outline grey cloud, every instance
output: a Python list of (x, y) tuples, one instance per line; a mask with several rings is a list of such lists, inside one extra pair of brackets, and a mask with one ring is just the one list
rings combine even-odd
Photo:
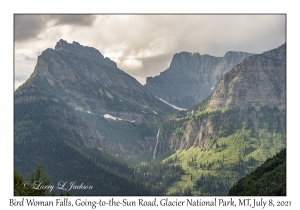
[(15, 80), (20, 82), (21, 81), (27, 80), (28, 78), (28, 76), (26, 75), (21, 75), (19, 76), (15, 76)]
[[(187, 35), (185, 39), (178, 39), (178, 49), (184, 49), (187, 51), (196, 51), (202, 54), (208, 54), (216, 56), (223, 56), (226, 52), (231, 50), (236, 51), (244, 51), (256, 53), (260, 53), (266, 50), (268, 50), (283, 44), (285, 37), (285, 22), (283, 15), (225, 15), (221, 16), (219, 15), (213, 16), (207, 15), (209, 16), (202, 16), (207, 18), (206, 20), (202, 18), (195, 24), (185, 27)], [(191, 31), (191, 35), (188, 34)]]
[(159, 56), (147, 57), (142, 59), (144, 69), (143, 75), (141, 74), (140, 76), (149, 76), (158, 75), (169, 67), (169, 65), (173, 57), (173, 54), (169, 54), (164, 54)]
[(139, 71), (138, 71), (131, 69), (126, 69), (126, 73), (127, 72), (133, 76), (146, 77), (156, 75), (158, 75), (169, 67), (170, 61), (172, 60), (173, 54), (163, 54), (163, 55), (140, 58), (138, 58), (136, 59), (141, 61), (143, 65), (143, 69), (142, 69)]
[(24, 61), (35, 61), (37, 59), (34, 57), (27, 57), (27, 55), (24, 59), (26, 60)]
[[(81, 26), (88, 26), (86, 27), (92, 26), (92, 25), (96, 18), (96, 16), (92, 15), (32, 15), (16, 14), (14, 24), (15, 22), (15, 41), (18, 42), (23, 42), (35, 38), (48, 27), (51, 27), (61, 25)], [(52, 25), (49, 24), (50, 21), (52, 21)]]
[(19, 42), (21, 41), (25, 41), (36, 37), (46, 26), (46, 21), (47, 23), (48, 16), (44, 15), (43, 16), (37, 15), (15, 15), (14, 18), (14, 25), (15, 29), (14, 33), (15, 37), (15, 41)]
[(96, 20), (96, 16), (94, 15), (52, 15), (51, 18), (57, 21), (55, 24), (56, 25), (66, 25), (83, 26), (92, 26), (94, 21)]

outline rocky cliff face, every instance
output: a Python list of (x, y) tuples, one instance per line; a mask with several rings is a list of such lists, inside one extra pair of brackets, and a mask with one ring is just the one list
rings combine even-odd
[[(230, 127), (229, 132), (238, 128), (242, 123), (251, 124), (252, 128), (257, 131), (260, 123), (267, 119), (273, 119), (267, 123), (271, 123), (279, 118), (281, 130), (285, 130), (285, 119), (286, 97), (286, 43), (277, 48), (258, 55), (249, 57), (225, 74), (216, 86), (213, 93), (204, 101), (181, 115), (177, 114), (180, 120), (194, 118), (188, 122), (177, 126), (172, 134), (163, 140), (169, 141), (170, 147), (175, 150), (180, 149), (187, 149), (192, 146), (207, 150), (215, 140), (223, 136), (224, 128), (228, 134), (228, 127)], [(182, 132), (177, 133), (179, 127)], [(215, 114), (208, 114), (205, 112), (210, 112)]]
[(121, 70), (117, 68), (116, 64), (108, 58), (106, 58), (96, 49), (89, 47), (85, 47), (76, 42), (70, 44), (63, 40), (61, 40), (56, 44), (55, 49), (47, 49), (39, 56), (34, 72), (28, 81), (15, 92), (15, 103), (32, 102), (36, 100), (43, 100), (50, 97), (61, 100), (68, 104), (77, 110), (84, 110), (87, 112), (101, 116), (108, 114), (130, 121), (145, 121), (150, 120), (159, 121), (161, 113), (174, 110), (156, 98), (132, 77)]
[(285, 109), (286, 99), (286, 46), (285, 44), (275, 49), (268, 51), (258, 55), (254, 55), (244, 60), (243, 62), (236, 66), (230, 71), (224, 75), (216, 87), (213, 93), (208, 100), (206, 107), (213, 110), (218, 109), (225, 109), (233, 107), (247, 107), (252, 106), (258, 108), (262, 106), (276, 106), (282, 109)]
[(75, 145), (94, 147), (110, 151), (114, 154), (121, 154), (134, 155), (150, 149), (155, 145), (156, 137), (152, 131), (145, 131), (142, 122), (149, 121), (159, 122), (164, 119), (163, 114), (175, 110), (158, 99), (132, 77), (120, 70), (114, 62), (104, 56), (95, 48), (81, 46), (78, 42), (69, 43), (61, 39), (53, 49), (46, 49), (38, 58), (35, 69), (28, 81), (17, 89), (14, 96), (15, 110), (15, 141), (19, 143), (25, 141), (41, 140), (45, 132), (50, 138), (70, 142)]
[(168, 102), (182, 108), (188, 108), (202, 101), (213, 91), (214, 87), (222, 76), (228, 71), (246, 58), (252, 54), (241, 52), (227, 52), (224, 57), (216, 57), (208, 55), (201, 55), (197, 53), (180, 52), (182, 53), (175, 54), (169, 68), (158, 76), (152, 77), (148, 77), (145, 87), (156, 96), (163, 99)]
[[(177, 132), (176, 130), (169, 136), (165, 139), (169, 142), (170, 149), (175, 150), (183, 150), (188, 149), (191, 147), (196, 147), (206, 151), (210, 149), (213, 144), (217, 142), (219, 138), (228, 136), (232, 134), (239, 129), (251, 129), (254, 133), (259, 131), (259, 127), (263, 127), (262, 125), (268, 124), (271, 131), (282, 130), (285, 134), (285, 121), (286, 115), (285, 110), (281, 111), (277, 110), (272, 110), (272, 108), (267, 108), (269, 109), (256, 111), (252, 109), (247, 111), (243, 110), (231, 110), (224, 112), (214, 111), (209, 114), (196, 117), (179, 127), (182, 132)], [(285, 142), (285, 139), (281, 140)]]

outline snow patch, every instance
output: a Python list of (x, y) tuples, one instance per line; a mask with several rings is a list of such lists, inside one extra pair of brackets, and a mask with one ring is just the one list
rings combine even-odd
[[(124, 120), (120, 118), (116, 117), (115, 117), (108, 114), (106, 114), (105, 113), (104, 118), (113, 120), (117, 121), (116, 120), (122, 121)], [(131, 122), (133, 123), (137, 121), (134, 120), (130, 121), (131, 120), (125, 120), (123, 121)]]
[(91, 114), (90, 110), (89, 112), (88, 110), (87, 113)]
[(108, 114), (106, 114), (105, 113), (104, 118), (108, 119), (117, 120), (123, 120), (120, 118), (114, 117)]
[[(167, 104), (175, 109), (180, 110), (178, 111), (183, 111), (188, 109), (180, 108), (167, 102), (160, 98), (158, 98), (160, 100)], [(157, 98), (156, 96), (155, 97)]]
[(146, 113), (148, 112), (142, 111), (140, 112)]
[(157, 112), (153, 111), (154, 114), (159, 114)]
[(76, 107), (75, 110), (76, 110), (79, 111), (77, 110), (83, 111), (83, 109), (79, 107)]
[(105, 113), (104, 118), (109, 119), (116, 120), (116, 117), (114, 117), (108, 114), (106, 114)]
[(143, 105), (145, 108), (149, 108), (147, 106)]
[(123, 102), (120, 98), (119, 101)]

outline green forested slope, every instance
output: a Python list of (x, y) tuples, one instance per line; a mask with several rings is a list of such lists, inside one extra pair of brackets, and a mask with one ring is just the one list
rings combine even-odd
[(281, 151), (273, 157), (269, 159), (256, 169), (245, 177), (238, 181), (230, 190), (228, 194), (230, 196), (286, 196), (286, 148)]
[[(203, 148), (193, 146), (187, 149), (172, 151), (166, 153), (152, 162), (161, 162), (166, 165), (180, 169), (176, 171), (177, 177), (170, 182), (165, 180), (166, 186), (164, 194), (169, 195), (227, 195), (230, 188), (240, 179), (255, 169), (267, 159), (286, 147), (285, 118), (285, 111), (280, 111), (276, 108), (264, 107), (260, 110), (256, 111), (254, 109), (242, 110), (237, 109), (224, 112), (215, 111), (198, 113), (190, 117), (185, 117), (166, 122), (161, 125), (161, 139), (172, 139), (179, 138), (183, 140), (187, 139), (186, 130), (190, 123), (196, 125), (200, 122), (209, 119), (210, 125), (214, 131), (213, 136), (205, 135), (209, 140), (210, 146)], [(140, 169), (137, 170), (143, 171), (143, 180), (151, 180), (155, 179), (159, 184), (161, 179), (158, 175), (163, 170), (158, 167), (148, 167), (146, 172)]]
[(155, 186), (139, 182), (134, 179), (134, 169), (119, 161), (110, 154), (104, 151), (100, 151), (99, 149), (86, 147), (79, 136), (70, 127), (69, 125), (86, 127), (86, 125), (79, 120), (77, 116), (72, 114), (72, 109), (62, 103), (50, 100), (32, 103), (20, 104), (15, 104), (15, 122), (14, 167), (22, 175), (30, 173), (39, 163), (43, 166), (46, 173), (52, 176), (52, 185), (57, 186), (60, 181), (75, 182), (80, 186), (81, 183), (94, 186), (92, 190), (73, 190), (69, 192), (74, 195), (148, 195), (157, 194)]
[[(69, 192), (74, 195), (226, 195), (231, 186), (244, 176), (252, 171), (264, 161), (285, 147), (285, 113), (273, 108), (265, 107), (259, 111), (249, 110), (234, 110), (223, 113), (218, 111), (199, 113), (191, 117), (185, 117), (160, 124), (140, 124), (136, 126), (122, 122), (106, 122), (98, 121), (97, 125), (105, 127), (107, 132), (114, 127), (111, 138), (116, 141), (122, 136), (132, 140), (139, 136), (155, 135), (158, 125), (161, 130), (160, 140), (162, 145), (159, 149), (167, 149), (164, 145), (168, 144), (167, 137), (178, 136), (184, 136), (184, 126), (189, 123), (196, 123), (209, 118), (216, 135), (210, 137), (210, 148), (202, 149), (195, 146), (185, 150), (171, 151), (152, 161), (153, 151), (146, 151), (140, 155), (145, 155), (144, 160), (152, 163), (130, 167), (123, 162), (126, 158), (108, 153), (103, 150), (88, 148), (72, 128), (88, 126), (79, 120), (80, 115), (73, 114), (74, 110), (62, 103), (49, 100), (32, 103), (15, 105), (15, 136), (14, 153), (15, 169), (24, 175), (32, 171), (37, 164), (43, 165), (46, 172), (52, 176), (52, 182), (55, 186), (59, 181), (75, 181), (95, 186), (92, 191), (79, 190)], [(257, 125), (252, 123), (251, 118), (255, 111), (258, 118)], [(95, 117), (91, 115), (91, 119), (98, 120)], [(163, 154), (158, 149), (157, 154)]]

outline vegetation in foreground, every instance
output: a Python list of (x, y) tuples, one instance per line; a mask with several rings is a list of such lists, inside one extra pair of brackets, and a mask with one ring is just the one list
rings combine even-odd
[(286, 196), (286, 149), (283, 149), (281, 152), (277, 153), (274, 157), (270, 158), (260, 166), (253, 171), (245, 177), (238, 181), (230, 190), (228, 194), (230, 196)]

